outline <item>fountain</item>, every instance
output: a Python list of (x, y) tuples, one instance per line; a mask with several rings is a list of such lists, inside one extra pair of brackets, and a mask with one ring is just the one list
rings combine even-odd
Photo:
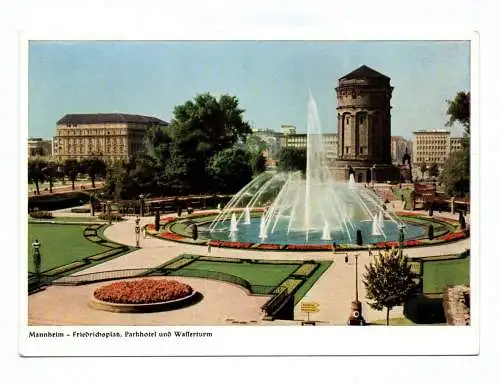
[(245, 209), (245, 221), (244, 223), (248, 225), (249, 224), (251, 223), (250, 208), (247, 206)]
[(328, 226), (328, 223), (325, 223), (325, 225), (323, 229), (323, 233), (321, 239), (324, 240), (331, 240), (330, 230)]
[[(316, 103), (310, 95), (308, 107), (307, 142), (307, 164), (305, 174), (299, 172), (264, 172), (255, 178), (235, 195), (206, 229), (208, 238), (226, 239), (237, 231), (240, 241), (259, 242), (265, 239), (270, 242), (283, 244), (326, 243), (333, 237), (340, 242), (353, 244), (358, 227), (362, 232), (365, 243), (378, 242), (380, 238), (393, 240), (398, 238), (398, 227), (401, 223), (398, 218), (389, 212), (383, 212), (383, 201), (371, 190), (357, 186), (353, 173), (349, 177), (348, 182), (335, 180), (327, 163)], [(423, 229), (417, 226), (407, 227), (410, 236), (423, 236)], [(262, 216), (252, 218), (250, 212), (257, 209), (263, 210)], [(240, 221), (246, 225), (237, 227)]]
[(233, 233), (238, 231), (237, 221), (235, 213), (233, 213), (231, 217), (230, 232)]

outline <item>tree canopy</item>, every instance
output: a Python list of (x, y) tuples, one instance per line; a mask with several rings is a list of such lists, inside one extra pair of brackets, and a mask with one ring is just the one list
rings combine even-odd
[(439, 177), (440, 182), (444, 185), (446, 193), (455, 196), (468, 196), (470, 189), (470, 92), (462, 92), (457, 93), (453, 100), (447, 100), (448, 108), (446, 113), (449, 119), (446, 125), (451, 126), (456, 122), (460, 123), (464, 128), (462, 143), (462, 150), (452, 153), (446, 162), (442, 171)]
[(279, 170), (284, 171), (300, 171), (304, 173), (306, 172), (307, 162), (307, 152), (305, 148), (284, 147), (280, 151), (278, 155), (278, 162), (277, 166)]
[(235, 193), (249, 182), (252, 178), (252, 173), (253, 173), (250, 161), (251, 157), (250, 153), (241, 148), (233, 147), (221, 151), (212, 157), (207, 170), (209, 175), (212, 180), (211, 184), (214, 192), (227, 193)]
[(416, 276), (411, 270), (407, 257), (403, 255), (401, 251), (394, 249), (386, 252), (382, 252), (375, 256), (372, 262), (366, 266), (366, 270), (363, 276), (363, 282), (366, 289), (366, 297), (373, 302), (368, 303), (371, 307), (377, 310), (387, 309), (386, 315), (387, 325), (389, 325), (389, 312), (393, 307), (401, 305), (415, 293), (416, 285), (414, 279)]

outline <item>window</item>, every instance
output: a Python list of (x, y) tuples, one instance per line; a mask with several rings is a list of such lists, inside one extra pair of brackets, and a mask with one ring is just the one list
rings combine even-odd
[(349, 152), (349, 147), (345, 147), (345, 153), (348, 154)]
[(360, 147), (360, 154), (363, 154), (364, 152), (364, 147)]

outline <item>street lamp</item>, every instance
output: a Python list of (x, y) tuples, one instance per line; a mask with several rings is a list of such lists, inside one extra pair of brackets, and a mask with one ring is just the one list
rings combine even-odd
[(140, 194), (139, 196), (140, 204), (140, 216), (143, 217), (144, 217), (144, 198), (145, 198), (144, 194)]
[(140, 234), (140, 218), (141, 217), (137, 216), (135, 222), (135, 227), (136, 243), (136, 247), (139, 248)]
[(41, 259), (40, 248), (41, 244), (36, 238), (32, 244), (32, 248), (33, 262), (35, 271), (35, 275), (38, 282), (40, 281), (41, 273)]
[[(351, 304), (351, 312), (348, 321), (348, 325), (364, 325), (364, 320), (362, 316), (362, 306), (359, 300), (358, 283), (358, 261), (359, 253), (354, 254), (355, 260), (355, 300)], [(345, 262), (349, 265), (349, 259), (347, 254), (345, 257)]]

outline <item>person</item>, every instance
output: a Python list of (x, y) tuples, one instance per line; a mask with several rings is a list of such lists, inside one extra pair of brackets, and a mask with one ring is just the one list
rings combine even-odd
[(212, 253), (211, 252), (211, 244), (208, 244), (208, 254)]
[(346, 264), (347, 262), (348, 264), (348, 255), (346, 254), (344, 259)]
[(332, 247), (333, 252), (336, 252), (336, 248), (337, 248), (336, 242), (333, 242)]
[(219, 210), (220, 212), (221, 208), (221, 203), (219, 202), (217, 206), (217, 210)]

